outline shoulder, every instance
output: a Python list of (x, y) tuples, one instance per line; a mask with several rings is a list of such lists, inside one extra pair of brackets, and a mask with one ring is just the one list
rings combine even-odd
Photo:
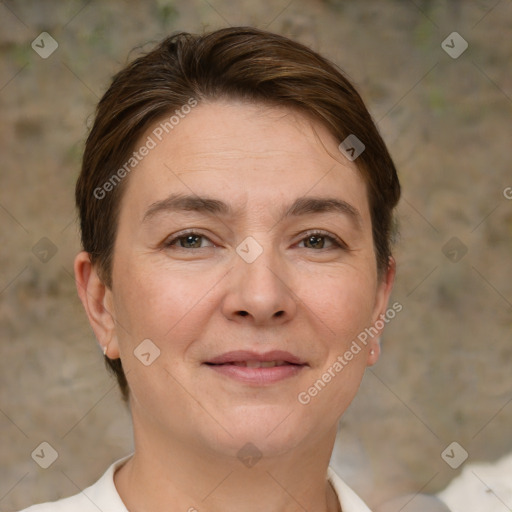
[(338, 497), (343, 512), (372, 512), (368, 507), (356, 493), (340, 478), (330, 466), (327, 475), (329, 481), (332, 485)]
[(83, 493), (81, 493), (74, 496), (66, 498), (61, 500), (34, 505), (22, 510), (21, 512), (72, 512), (70, 511), (79, 512), (98, 512), (98, 508), (93, 503), (89, 501)]
[(512, 454), (510, 454), (494, 463), (480, 463), (467, 465), (459, 476), (452, 481), (438, 496), (444, 502), (455, 512), (472, 509), (476, 506), (480, 510), (486, 510), (486, 512), (504, 511), (504, 502), (508, 505), (512, 502)]
[(114, 482), (114, 473), (120, 467), (131, 457), (131, 455), (112, 464), (98, 481), (85, 489), (76, 495), (53, 502), (49, 502), (31, 506), (19, 512), (98, 512), (98, 510), (102, 510), (110, 512), (128, 512), (122, 501), (116, 489)]
[(406, 494), (393, 499), (382, 504), (374, 512), (394, 512), (407, 510), (407, 512), (450, 512), (450, 509), (438, 498), (432, 495), (420, 494)]

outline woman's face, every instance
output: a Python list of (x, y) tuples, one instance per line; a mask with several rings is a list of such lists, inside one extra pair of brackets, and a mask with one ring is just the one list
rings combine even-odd
[[(105, 296), (116, 321), (109, 347), (109, 357), (121, 357), (131, 392), (131, 404), (136, 432), (176, 440), (186, 445), (234, 456), (248, 441), (265, 455), (284, 453), (292, 448), (320, 442), (335, 431), (337, 421), (355, 395), (366, 367), (379, 357), (376, 337), (355, 349), (353, 341), (384, 313), (393, 277), (393, 268), (381, 282), (377, 278), (370, 214), (365, 185), (355, 164), (344, 158), (331, 135), (323, 127), (292, 111), (233, 102), (215, 102), (198, 105), (159, 141), (153, 133), (158, 122), (142, 138), (136, 149), (152, 137), (156, 144), (130, 174), (122, 200), (113, 261), (113, 287)], [(343, 358), (352, 346), (352, 358)]]

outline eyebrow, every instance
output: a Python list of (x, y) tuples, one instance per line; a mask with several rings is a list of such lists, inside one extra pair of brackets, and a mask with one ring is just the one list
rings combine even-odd
[[(143, 216), (143, 223), (160, 213), (168, 212), (191, 211), (206, 214), (225, 216), (234, 216), (234, 212), (231, 206), (220, 200), (208, 197), (202, 197), (195, 195), (172, 194), (164, 199), (151, 204)], [(291, 217), (295, 217), (309, 214), (332, 213), (342, 214), (346, 216), (359, 228), (361, 224), (361, 215), (357, 209), (345, 201), (338, 198), (330, 197), (317, 197), (308, 196), (298, 198), (287, 208), (283, 209), (280, 220)]]

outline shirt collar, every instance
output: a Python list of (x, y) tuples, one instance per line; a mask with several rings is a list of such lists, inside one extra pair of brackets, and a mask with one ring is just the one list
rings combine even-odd
[[(118, 493), (114, 483), (114, 474), (121, 466), (131, 458), (133, 453), (117, 461), (110, 466), (98, 482), (84, 491), (87, 497), (96, 504), (103, 510), (110, 510), (118, 512), (128, 512)], [(371, 512), (364, 502), (355, 493), (334, 471), (331, 467), (328, 467), (327, 478), (333, 487), (338, 498), (342, 512)]]

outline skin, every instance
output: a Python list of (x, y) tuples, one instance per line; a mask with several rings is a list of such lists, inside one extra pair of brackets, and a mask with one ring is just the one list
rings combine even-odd
[[(130, 404), (134, 427), (135, 454), (115, 475), (115, 485), (130, 512), (198, 509), (214, 512), (290, 511), (329, 512), (339, 510), (337, 499), (325, 476), (336, 434), (338, 420), (355, 396), (366, 367), (375, 363), (380, 355), (377, 335), (306, 405), (299, 403), (297, 395), (311, 387), (349, 347), (358, 334), (385, 313), (395, 274), (394, 260), (380, 280), (377, 275), (366, 186), (356, 166), (339, 153), (336, 141), (323, 126), (293, 111), (252, 104), (219, 101), (197, 105), (138, 165), (125, 184), (114, 251), (112, 289), (105, 287), (84, 251), (74, 261), (78, 291), (98, 340), (110, 358), (121, 357), (131, 391)], [(203, 362), (230, 350), (287, 350), (308, 363), (295, 376), (270, 384), (243, 383), (216, 372)], [(143, 220), (150, 206), (176, 193), (206, 196), (224, 201), (234, 209), (234, 216), (193, 212), (160, 211)], [(303, 196), (332, 197), (348, 202), (358, 213), (358, 222), (340, 212), (310, 213), (280, 220), (284, 207)], [(160, 350), (160, 356), (147, 367), (132, 352), (148, 337)], [(254, 262), (248, 264), (235, 250), (250, 235), (264, 250)], [(250, 441), (263, 457), (253, 467), (246, 467), (236, 455)], [(309, 230), (323, 230), (342, 240), (346, 247), (339, 248), (328, 238), (310, 240)], [(191, 227), (205, 238), (181, 239), (168, 246), (169, 237)], [(142, 143), (158, 123), (140, 138)]]

